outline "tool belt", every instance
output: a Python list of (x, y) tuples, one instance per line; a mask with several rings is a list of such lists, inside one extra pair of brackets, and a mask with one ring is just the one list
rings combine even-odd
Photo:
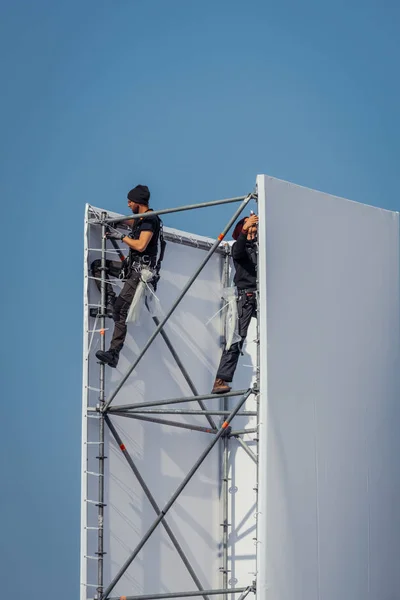
[(111, 239), (112, 244), (122, 262), (122, 267), (119, 279), (125, 280), (129, 278), (133, 271), (140, 272), (145, 267), (155, 272), (151, 282), (155, 292), (160, 278), (160, 272), (162, 263), (164, 256), (167, 243), (164, 238), (163, 225), (162, 221), (158, 217), (160, 229), (159, 231), (160, 253), (157, 261), (157, 256), (141, 255), (132, 255), (131, 251), (128, 256), (125, 258), (116, 240)]
[(121, 270), (120, 279), (126, 280), (131, 276), (133, 272), (140, 273), (143, 268), (146, 268), (152, 271), (155, 270), (157, 259), (156, 255), (154, 257), (147, 255), (142, 255), (140, 256), (129, 256), (123, 261)]

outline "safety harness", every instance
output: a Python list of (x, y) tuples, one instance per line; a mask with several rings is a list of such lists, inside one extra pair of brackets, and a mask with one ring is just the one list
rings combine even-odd
[[(134, 255), (130, 252), (127, 258), (125, 257), (115, 239), (110, 239), (110, 240), (122, 263), (121, 279), (128, 279), (133, 269), (140, 270), (145, 266), (151, 268), (154, 274), (150, 282), (155, 292), (160, 278), (161, 265), (164, 258), (166, 246), (167, 244), (164, 237), (163, 226), (161, 219), (157, 216), (159, 223), (159, 230), (160, 252), (158, 259), (153, 269), (152, 266), (153, 258), (148, 255)], [(129, 237), (135, 234), (133, 227)], [(135, 223), (135, 227), (137, 227), (139, 223)]]

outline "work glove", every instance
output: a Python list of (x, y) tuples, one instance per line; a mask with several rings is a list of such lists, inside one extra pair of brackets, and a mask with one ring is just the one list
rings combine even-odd
[(122, 241), (122, 240), (125, 236), (126, 235), (119, 233), (121, 232), (109, 232), (111, 231), (105, 233), (105, 235), (107, 239), (111, 239), (118, 240)]

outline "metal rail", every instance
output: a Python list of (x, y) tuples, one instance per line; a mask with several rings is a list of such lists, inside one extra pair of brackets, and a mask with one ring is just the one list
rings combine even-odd
[[(241, 202), (247, 198), (247, 196), (241, 196), (219, 200), (200, 203), (187, 205), (176, 207), (169, 209), (165, 209), (155, 210), (148, 213), (145, 215), (148, 216), (153, 217), (158, 215), (162, 215), (192, 210), (203, 208), (211, 207), (224, 204), (235, 203)], [(103, 221), (106, 223), (116, 223), (134, 219), (137, 219), (143, 217), (140, 214), (136, 215), (131, 214), (131, 215), (115, 218), (107, 218)], [(253, 197), (251, 193), (249, 198)]]
[(238, 391), (233, 391), (223, 394), (210, 394), (194, 396), (189, 396), (170, 399), (145, 402), (141, 403), (122, 405), (116, 405), (109, 408), (108, 412), (112, 413), (120, 411), (120, 410), (125, 411), (129, 409), (135, 409), (159, 406), (197, 401), (202, 400), (217, 399), (221, 399), (225, 397), (233, 397), (242, 396), (247, 390), (236, 390)]
[[(135, 596), (122, 596), (123, 600), (164, 600), (175, 598), (180, 598), (201, 596), (203, 592), (188, 591), (190, 592), (180, 592), (160, 594), (143, 595)], [(233, 588), (231, 589), (224, 589), (204, 590), (204, 593), (209, 596), (214, 595), (222, 595), (244, 593), (250, 588)], [(109, 598), (109, 600), (121, 600), (121, 597), (115, 597), (113, 598)]]
[[(228, 562), (229, 522), (229, 455), (230, 443), (229, 436), (225, 436), (222, 440), (222, 525), (222, 565), (221, 569), (222, 573), (222, 587), (227, 590), (228, 587)], [(228, 287), (229, 281), (229, 254), (226, 252), (224, 268), (224, 287)], [(221, 400), (223, 410), (228, 410), (228, 398), (226, 394)], [(224, 346), (226, 341), (226, 331), (224, 331)]]

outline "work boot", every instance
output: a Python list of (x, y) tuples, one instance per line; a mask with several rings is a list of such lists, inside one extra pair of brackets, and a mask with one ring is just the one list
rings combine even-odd
[(229, 392), (231, 388), (225, 381), (219, 378), (216, 378), (212, 391), (213, 394), (221, 394)]
[(119, 351), (114, 349), (109, 349), (111, 350), (105, 351), (100, 350), (96, 352), (96, 356), (99, 360), (101, 362), (106, 364), (110, 367), (112, 368), (116, 368), (119, 360)]

